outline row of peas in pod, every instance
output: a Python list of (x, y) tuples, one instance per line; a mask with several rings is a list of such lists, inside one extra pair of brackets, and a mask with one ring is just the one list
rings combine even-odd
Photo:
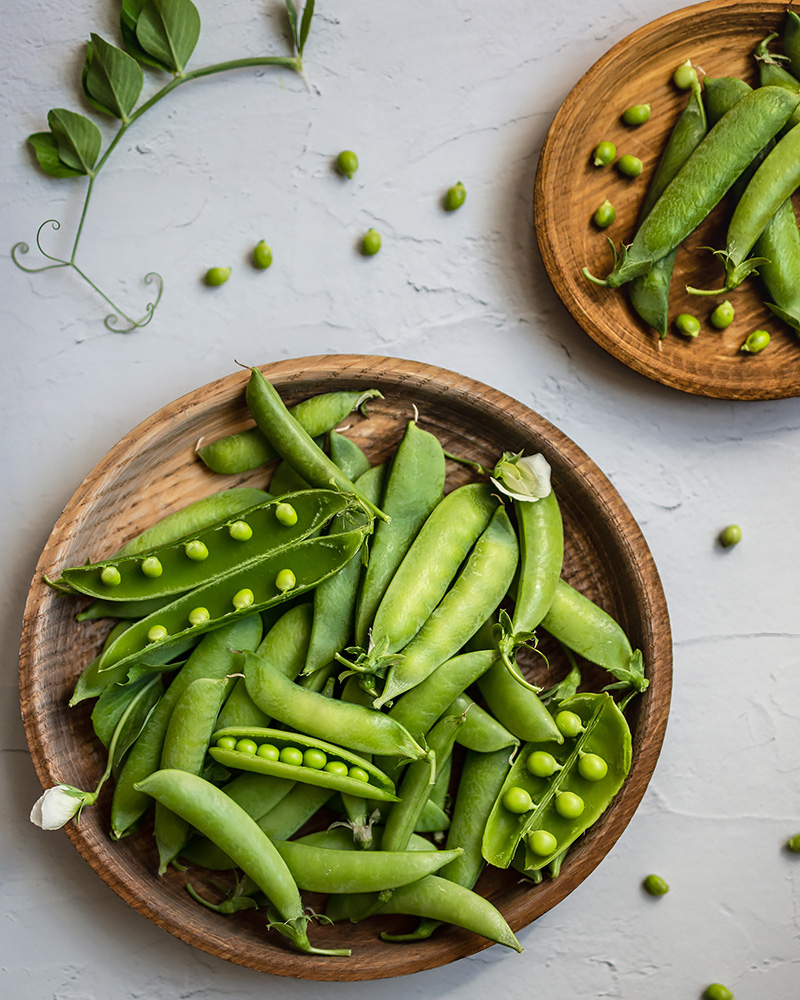
[[(109, 557), (62, 569), (52, 585), (85, 599), (79, 620), (115, 619), (102, 648), (76, 681), (71, 705), (95, 698), (92, 723), (108, 754), (108, 767), (94, 791), (59, 786), (44, 793), (32, 815), (42, 825), (55, 829), (93, 803), (113, 773), (109, 829), (114, 840), (132, 834), (152, 807), (160, 874), (190, 864), (192, 898), (222, 915), (263, 906), (266, 925), (306, 953), (341, 955), (342, 949), (311, 945), (303, 892), (325, 893), (331, 922), (403, 914), (420, 919), (406, 934), (382, 934), (395, 942), (427, 938), (443, 924), (455, 924), (518, 951), (522, 949), (502, 914), (473, 888), (484, 867), (515, 868), (534, 882), (559, 873), (570, 845), (601, 816), (623, 784), (631, 761), (631, 735), (623, 712), (629, 700), (648, 687), (642, 660), (617, 622), (562, 578), (564, 542), (561, 514), (545, 456), (504, 454), (490, 470), (466, 459), (476, 481), (448, 489), (443, 445), (415, 419), (406, 424), (390, 462), (376, 465), (336, 426), (380, 393), (326, 392), (287, 409), (275, 388), (254, 368), (245, 395), (255, 426), (200, 448), (197, 458), (220, 475), (272, 469), (267, 492), (247, 487), (222, 491), (164, 518)], [(521, 665), (541, 634), (563, 649), (570, 669), (547, 691), (531, 685)], [(579, 691), (583, 659), (611, 675), (604, 690)], [(240, 871), (226, 896), (212, 873)]]
[[(778, 320), (800, 335), (800, 229), (791, 196), (800, 188), (800, 15), (788, 9), (779, 49), (774, 48), (778, 33), (771, 34), (756, 47), (757, 87), (738, 77), (706, 77), (701, 81), (689, 60), (677, 68), (672, 78), (677, 86), (690, 92), (688, 101), (675, 123), (641, 203), (635, 235), (614, 250), (613, 269), (602, 279), (583, 269), (586, 278), (597, 285), (614, 288), (626, 285), (633, 310), (664, 339), (670, 327), (687, 338), (697, 338), (704, 325), (693, 310), (670, 316), (670, 289), (677, 250), (726, 196), (731, 206), (725, 247), (709, 249), (723, 269), (722, 284), (711, 289), (686, 286), (691, 296), (716, 296), (718, 301), (708, 310), (708, 325), (719, 332), (734, 324), (736, 309), (729, 296), (751, 276), (758, 276), (765, 305)], [(742, 330), (739, 351), (748, 356), (762, 353), (773, 339), (768, 329)], [(615, 162), (616, 145), (604, 137), (594, 148), (592, 161), (599, 170)], [(617, 220), (613, 203), (607, 198), (595, 211), (592, 222), (605, 231)], [(621, 118), (628, 125), (643, 125), (654, 113), (649, 104), (626, 109)], [(616, 160), (617, 169), (630, 178), (642, 173), (642, 162), (628, 154)]]

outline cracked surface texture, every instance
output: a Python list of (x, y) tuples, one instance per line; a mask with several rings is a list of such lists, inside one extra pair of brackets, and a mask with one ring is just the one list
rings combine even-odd
[[(5, 995), (25, 1000), (253, 1000), (268, 991), (277, 1000), (483, 997), (490, 991), (539, 1000), (695, 1000), (712, 980), (727, 983), (738, 999), (793, 1000), (800, 994), (800, 858), (781, 847), (800, 827), (800, 531), (800, 400), (740, 404), (690, 397), (639, 377), (602, 352), (572, 321), (545, 277), (532, 232), (531, 198), (538, 153), (555, 110), (584, 70), (615, 42), (652, 19), (683, 5), (672, 0), (598, 0), (569, 7), (527, 0), (376, 3), (365, 0), (320, 0), (305, 58), (310, 86), (286, 71), (247, 70), (181, 87), (133, 126), (98, 180), (82, 244), (80, 263), (115, 300), (138, 311), (147, 299), (141, 277), (155, 269), (166, 279), (163, 299), (152, 325), (125, 337), (104, 331), (102, 302), (68, 272), (24, 275), (7, 258), (12, 241), (31, 240), (43, 219), (59, 218), (63, 229), (45, 236), (47, 246), (64, 251), (78, 222), (85, 180), (52, 180), (36, 170), (24, 137), (43, 128), (49, 107), (85, 110), (79, 83), (85, 41), (92, 30), (117, 43), (117, 3), (100, 0), (6, 4), (2, 38), (0, 188), (3, 239), (0, 392), (4, 420), (0, 610), (2, 633), (2, 963)], [(268, 978), (193, 950), (132, 911), (93, 875), (63, 834), (34, 831), (27, 814), (40, 791), (27, 752), (19, 712), (15, 663), (23, 604), (36, 559), (57, 516), (81, 479), (123, 434), (165, 403), (244, 364), (324, 352), (383, 353), (443, 365), (497, 387), (528, 404), (572, 437), (606, 471), (642, 526), (665, 585), (675, 641), (674, 705), (661, 758), (642, 806), (607, 858), (569, 898), (522, 933), (523, 957), (494, 948), (440, 970), (376, 984), (320, 984)], [(198, 0), (204, 26), (192, 65), (286, 48), (280, 4), (226, 0), (214, 5)], [(345, 147), (357, 151), (361, 168), (349, 183), (333, 172), (334, 156)], [(443, 192), (460, 178), (469, 193), (463, 209), (450, 215), (439, 207)], [(274, 249), (274, 265), (265, 273), (248, 266), (252, 246), (263, 237)], [(233, 267), (232, 279), (220, 289), (204, 288), (201, 275), (213, 264)], [(640, 882), (651, 871), (666, 877), (672, 891), (660, 900), (645, 895)], [(382, 232), (383, 249), (372, 259), (356, 251), (370, 225)], [(741, 523), (744, 541), (727, 552), (715, 543), (720, 528)]]

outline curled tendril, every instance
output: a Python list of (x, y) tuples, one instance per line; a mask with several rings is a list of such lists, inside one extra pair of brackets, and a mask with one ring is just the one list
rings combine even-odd
[(37, 230), (35, 240), (37, 248), (44, 257), (55, 262), (41, 267), (29, 267), (21, 263), (17, 255), (24, 255), (30, 252), (31, 246), (25, 241), (20, 241), (11, 248), (11, 257), (16, 266), (27, 273), (37, 273), (70, 265), (70, 262), (54, 256), (45, 251), (41, 242), (41, 232), (48, 225), (57, 232), (62, 226), (57, 219), (49, 219), (42, 223)]
[[(116, 312), (108, 314), (104, 320), (104, 325), (110, 332), (123, 333), (129, 333), (136, 329), (141, 329), (149, 324), (160, 301), (163, 293), (163, 277), (156, 272), (149, 272), (143, 279), (145, 285), (156, 284), (157, 292), (155, 300), (147, 304), (144, 315), (138, 321), (134, 321), (115, 306)], [(121, 327), (115, 324), (120, 323), (120, 316), (127, 322), (129, 326)]]

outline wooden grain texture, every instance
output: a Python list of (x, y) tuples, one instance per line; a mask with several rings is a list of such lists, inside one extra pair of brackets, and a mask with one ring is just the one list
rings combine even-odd
[[(650, 552), (630, 512), (605, 476), (569, 438), (519, 402), (487, 386), (444, 369), (386, 357), (334, 355), (283, 361), (262, 367), (290, 405), (322, 390), (379, 388), (385, 397), (370, 403), (369, 417), (353, 416), (346, 431), (376, 462), (389, 456), (417, 405), (421, 426), (437, 434), (448, 451), (491, 465), (503, 450), (543, 451), (553, 467), (553, 481), (564, 515), (566, 538), (565, 577), (621, 621), (635, 646), (642, 649), (651, 686), (629, 709), (635, 751), (629, 779), (607, 814), (570, 851), (559, 878), (537, 886), (521, 885), (517, 872), (486, 871), (477, 887), (500, 908), (516, 931), (558, 903), (596, 867), (629, 822), (653, 772), (666, 727), (671, 687), (671, 642), (666, 602)], [(250, 424), (243, 396), (248, 372), (236, 372), (176, 400), (136, 427), (87, 475), (57, 522), (38, 563), (25, 612), (20, 656), (22, 712), (31, 753), (43, 788), (64, 782), (91, 789), (104, 768), (104, 754), (92, 731), (87, 703), (68, 710), (67, 703), (78, 674), (96, 651), (110, 623), (75, 624), (76, 601), (59, 595), (43, 583), (43, 573), (53, 577), (65, 566), (111, 553), (145, 526), (190, 501), (234, 484), (266, 485), (264, 469), (236, 477), (216, 476), (195, 459), (195, 444), (202, 435), (207, 441)], [(264, 916), (251, 911), (224, 918), (194, 904), (183, 890), (187, 880), (203, 884), (203, 874), (198, 869), (156, 877), (156, 853), (147, 828), (115, 844), (108, 838), (110, 791), (105, 789), (97, 806), (86, 810), (79, 825), (68, 824), (66, 833), (89, 864), (128, 904), (183, 940), (210, 953), (258, 970), (305, 979), (356, 980), (397, 976), (442, 965), (487, 947), (489, 942), (456, 928), (441, 929), (430, 940), (407, 945), (381, 943), (376, 930), (409, 926), (408, 918), (383, 918), (366, 924), (311, 927), (314, 944), (353, 947), (352, 959), (299, 956), (278, 935), (266, 933)], [(538, 656), (529, 676), (547, 684), (567, 671), (558, 650), (550, 649), (550, 670)], [(470, 479), (465, 467), (448, 462), (448, 490)], [(596, 690), (608, 676), (587, 669), (586, 682)]]
[[(725, 200), (678, 251), (670, 298), (670, 321), (684, 311), (698, 316), (703, 326), (697, 339), (684, 338), (671, 327), (664, 342), (630, 307), (625, 291), (592, 286), (580, 272), (585, 265), (600, 278), (612, 269), (611, 251), (604, 236), (627, 243), (633, 238), (641, 200), (672, 128), (688, 97), (670, 82), (674, 69), (688, 58), (708, 76), (740, 76), (756, 87), (759, 75), (752, 54), (757, 44), (770, 32), (782, 30), (788, 3), (715, 0), (673, 12), (639, 29), (609, 50), (578, 82), (557, 112), (542, 149), (535, 185), (534, 218), (540, 251), (553, 287), (577, 322), (600, 346), (635, 371), (669, 386), (703, 396), (747, 400), (800, 396), (800, 338), (763, 305), (758, 279), (751, 279), (727, 296), (737, 309), (734, 323), (725, 331), (717, 331), (705, 320), (722, 297), (704, 298), (687, 294), (685, 286), (720, 288), (724, 275), (705, 247), (723, 248), (730, 207)], [(590, 154), (599, 140), (614, 141), (619, 156), (630, 152), (641, 159), (645, 169), (638, 179), (623, 178), (614, 167), (594, 168)], [(758, 356), (744, 355), (738, 350), (748, 333), (757, 328), (769, 329), (773, 343)], [(632, 128), (621, 123), (620, 114), (632, 104), (651, 102), (652, 118), (643, 126)], [(607, 197), (616, 208), (617, 221), (602, 232), (590, 222), (595, 210)], [(800, 209), (800, 193), (793, 201)]]

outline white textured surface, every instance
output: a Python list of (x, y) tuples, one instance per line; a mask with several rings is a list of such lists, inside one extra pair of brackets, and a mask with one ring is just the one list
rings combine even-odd
[[(34, 169), (24, 137), (43, 128), (51, 105), (84, 110), (78, 88), (84, 41), (93, 30), (116, 42), (117, 2), (33, 0), (24, 5), (4, 0), (1, 66), (2, 362), (2, 663), (3, 993), (21, 1000), (75, 1000), (307, 998), (483, 997), (489, 992), (541, 1000), (695, 1000), (709, 981), (724, 981), (740, 1000), (794, 1000), (800, 993), (800, 858), (781, 849), (786, 836), (800, 830), (799, 400), (738, 404), (689, 397), (636, 376), (599, 350), (570, 319), (543, 274), (531, 229), (531, 194), (538, 152), (556, 108), (585, 68), (633, 28), (682, 5), (665, 0), (596, 0), (568, 5), (540, 0), (320, 1), (306, 57), (311, 90), (287, 71), (244, 72), (190, 84), (165, 100), (131, 129), (98, 181), (79, 261), (112, 297), (136, 311), (146, 299), (139, 278), (153, 268), (166, 277), (165, 296), (152, 326), (126, 337), (104, 332), (100, 300), (68, 273), (24, 276), (5, 257), (12, 241), (32, 238), (40, 222), (55, 215), (65, 226), (47, 245), (62, 249), (78, 221), (84, 181), (53, 181)], [(537, 409), (580, 444), (611, 478), (646, 533), (667, 591), (675, 642), (675, 691), (666, 742), (650, 789), (625, 834), (595, 873), (559, 907), (522, 932), (523, 957), (495, 948), (450, 967), (380, 984), (313, 984), (266, 977), (196, 952), (137, 915), (93, 875), (63, 834), (34, 831), (26, 817), (38, 790), (19, 719), (15, 661), (23, 603), (36, 558), (64, 503), (87, 472), (124, 433), (166, 402), (245, 363), (324, 352), (384, 353), (444, 365), (498, 387)], [(278, 2), (200, 2), (204, 28), (192, 65), (285, 49)], [(331, 172), (332, 156), (346, 146), (358, 151), (362, 168), (350, 184)], [(450, 217), (437, 206), (443, 190), (460, 177), (469, 191), (466, 207)], [(247, 267), (248, 250), (261, 237), (273, 245), (276, 264), (265, 274)], [(198, 277), (217, 262), (233, 265), (234, 275), (223, 289), (205, 290)], [(733, 519), (743, 525), (744, 542), (726, 553), (713, 544), (718, 529)], [(661, 900), (644, 896), (639, 880), (652, 870), (668, 878), (673, 891)], [(354, 247), (371, 224), (385, 237), (380, 255), (363, 260)]]

